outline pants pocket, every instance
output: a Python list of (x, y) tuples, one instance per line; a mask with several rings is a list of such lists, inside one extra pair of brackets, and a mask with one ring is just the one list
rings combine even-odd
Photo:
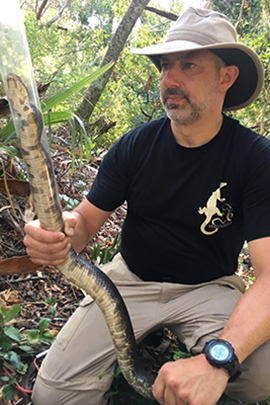
[(83, 299), (78, 308), (71, 317), (61, 330), (56, 339), (55, 343), (54, 343), (56, 347), (60, 350), (65, 350), (68, 344), (74, 335), (74, 333), (78, 331), (78, 329), (86, 316), (90, 308), (92, 303), (94, 302), (92, 298), (88, 295)]

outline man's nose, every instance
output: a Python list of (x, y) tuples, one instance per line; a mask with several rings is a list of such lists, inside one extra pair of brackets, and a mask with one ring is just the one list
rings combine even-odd
[(168, 87), (177, 86), (177, 88), (183, 79), (183, 73), (179, 67), (175, 64), (174, 64), (170, 66), (169, 66), (163, 74), (161, 74), (161, 81)]

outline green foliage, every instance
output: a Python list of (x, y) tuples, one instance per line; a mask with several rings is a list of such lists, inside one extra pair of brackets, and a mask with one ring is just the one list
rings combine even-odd
[(99, 264), (104, 264), (111, 261), (119, 251), (120, 244), (121, 242), (121, 237), (118, 233), (115, 237), (113, 242), (111, 246), (101, 248), (101, 245), (96, 243), (93, 250), (91, 258), (92, 261), (96, 261), (98, 259)]
[[(113, 64), (112, 62), (95, 72), (90, 74), (71, 86), (52, 96), (42, 104), (42, 109), (44, 125), (49, 127), (51, 130), (51, 126), (65, 122), (70, 121), (72, 132), (72, 138), (73, 142), (72, 147), (72, 172), (74, 168), (75, 156), (75, 138), (77, 129), (79, 130), (81, 142), (81, 161), (83, 154), (86, 156), (87, 162), (89, 162), (94, 145), (91, 139), (87, 134), (83, 122), (72, 111), (60, 111), (58, 109), (60, 104), (62, 104), (72, 96), (87, 86), (110, 68)], [(8, 145), (14, 142), (17, 138), (13, 122), (12, 120), (0, 130), (0, 140), (2, 140), (2, 144), (1, 149), (8, 151)], [(19, 149), (11, 146), (10, 153), (15, 150), (14, 155), (21, 156)], [(58, 111), (50, 111), (54, 108)]]
[[(61, 93), (86, 76), (88, 71), (99, 66), (117, 26), (123, 17), (129, 5), (125, 0), (96, 0), (98, 1), (72, 2), (59, 21), (49, 26), (45, 25), (60, 10), (58, 2), (49, 3), (39, 21), (36, 17), (36, 11), (34, 3), (22, 1), (28, 40), (34, 67), (36, 81), (44, 83), (50, 82), (48, 99), (43, 100), (46, 105), (53, 95), (61, 97)], [(91, 131), (87, 136), (95, 142), (90, 147), (92, 152), (109, 148), (123, 134), (136, 126), (157, 118), (165, 114), (159, 99), (159, 73), (147, 57), (134, 55), (129, 51), (133, 48), (148, 46), (162, 41), (171, 23), (169, 19), (145, 10), (129, 37), (111, 77), (91, 117), (91, 124), (102, 118), (108, 123), (117, 123), (105, 133), (100, 134), (99, 129), (91, 125)], [(269, 59), (270, 54), (268, 16), (264, 0), (246, 0), (238, 30), (239, 40), (257, 51), (265, 67), (266, 79), (266, 87), (270, 80)], [(82, 88), (61, 103), (61, 112), (58, 104), (54, 108), (50, 118), (53, 124), (69, 120), (80, 104), (86, 90)], [(246, 124), (258, 131), (264, 102), (265, 90), (259, 100), (251, 106), (232, 114)], [(214, 8), (226, 14), (234, 25), (238, 22), (242, 0), (213, 0)], [(173, 0), (170, 4), (151, 1), (149, 5), (179, 15), (183, 3)], [(83, 128), (78, 136), (84, 146), (86, 137)], [(266, 106), (265, 117), (269, 117), (269, 105)], [(267, 123), (265, 133), (270, 131)]]
[[(265, 117), (269, 116), (270, 110), (269, 101), (265, 100), (266, 89), (270, 81), (270, 66), (269, 62), (270, 58), (270, 54), (269, 39), (270, 41), (268, 20), (269, 18), (269, 12), (265, 8), (265, 2), (261, 0), (246, 0), (244, 4), (243, 13), (239, 21), (240, 11), (242, 3), (242, 0), (233, 1), (229, 0), (224, 1), (218, 0), (213, 0), (214, 9), (223, 13), (228, 16), (232, 23), (235, 25), (239, 22), (238, 26), (237, 24), (238, 41), (241, 42), (250, 47), (259, 55), (265, 69), (265, 87), (263, 90), (261, 95), (256, 102), (249, 106), (232, 114), (235, 118), (240, 120), (243, 124), (248, 126), (260, 133), (260, 121), (264, 119), (262, 112), (265, 102), (266, 104)], [(262, 134), (266, 136), (269, 131), (269, 122), (267, 121)]]
[[(23, 363), (22, 355), (23, 353), (34, 354), (36, 344), (41, 341), (50, 344), (53, 342), (54, 338), (49, 331), (45, 331), (52, 319), (46, 318), (40, 318), (38, 330), (31, 330), (27, 331), (27, 344), (25, 344), (25, 337), (23, 337), (18, 329), (8, 323), (13, 321), (19, 313), (21, 309), (20, 304), (14, 304), (9, 310), (3, 306), (1, 307), (0, 316), (0, 379), (3, 383), (2, 392), (6, 400), (13, 399), (14, 393), (12, 386), (16, 381), (16, 373), (23, 374), (27, 371), (27, 364)], [(10, 376), (6, 375), (3, 368), (11, 368), (15, 371)]]
[(186, 359), (191, 357), (191, 354), (178, 348), (174, 351), (173, 360)]
[(38, 330), (34, 329), (35, 330), (28, 330), (27, 333), (27, 337), (29, 344), (34, 345), (38, 343), (40, 341), (50, 344), (53, 342), (54, 338), (49, 331), (46, 331), (47, 326), (50, 324), (51, 320), (50, 318), (41, 318), (39, 322), (39, 326)]
[(57, 308), (57, 300), (56, 296), (52, 297), (49, 297), (45, 299), (45, 303), (49, 305), (48, 313), (52, 316), (56, 316), (55, 315)]
[(106, 115), (106, 121), (116, 121), (116, 127), (112, 128), (105, 134), (94, 139), (98, 147), (109, 148), (115, 141), (119, 137), (134, 127), (164, 115), (164, 111), (159, 98), (159, 73), (148, 58), (135, 56), (129, 51), (133, 48), (138, 48), (151, 45), (161, 41), (169, 27), (170, 21), (154, 14), (155, 13), (144, 12), (138, 25), (130, 36), (114, 70), (111, 79), (107, 85), (91, 118), (91, 122), (95, 122), (101, 115)]
[[(78, 83), (88, 70), (98, 66), (117, 26), (124, 15), (129, 5), (123, 1), (99, 0), (95, 2), (85, 2), (83, 8), (81, 2), (72, 2), (69, 9), (63, 15), (61, 19), (61, 27), (66, 29), (58, 29), (57, 24), (46, 26), (51, 17), (56, 14), (56, 3), (48, 8), (40, 20), (36, 20), (36, 11), (33, 3), (22, 3), (28, 40), (37, 82), (45, 83), (51, 82), (49, 91), (57, 96), (61, 94), (64, 89), (71, 87), (71, 83)], [(91, 123), (95, 122), (100, 116), (105, 116), (107, 122), (116, 122), (116, 126), (100, 137), (98, 133), (87, 134), (95, 137), (96, 147), (97, 149), (110, 147), (118, 137), (135, 125), (139, 125), (164, 113), (159, 101), (158, 74), (149, 61), (145, 58), (136, 57), (130, 53), (129, 48), (137, 46), (149, 45), (161, 39), (169, 25), (167, 20), (152, 13), (144, 13), (138, 25), (132, 34), (112, 77), (91, 119)], [(59, 113), (59, 107), (55, 108), (50, 117), (52, 124), (70, 119), (70, 113), (75, 111), (80, 103), (84, 93), (83, 88), (61, 103), (65, 110), (63, 117)], [(5, 131), (0, 136), (6, 143)], [(136, 71), (134, 75), (133, 64), (135, 60)], [(150, 75), (152, 83), (149, 87), (149, 80)], [(10, 126), (7, 137), (11, 135)], [(43, 101), (50, 107), (47, 100)], [(151, 25), (156, 26), (152, 31)]]
[[(58, 106), (82, 89), (88, 85), (109, 69), (114, 63), (110, 63), (105, 66), (97, 71), (92, 73), (70, 87), (62, 90), (62, 91), (52, 96), (42, 105), (42, 109), (43, 117), (45, 125), (47, 125), (50, 119), (51, 124), (58, 124), (71, 119), (75, 115), (71, 112), (64, 111), (52, 112), (49, 113), (47, 112), (53, 108), (58, 108)], [(7, 140), (7, 138), (14, 134), (14, 126), (11, 120), (0, 132), (0, 139)]]
[[(241, 37), (251, 33), (255, 35), (261, 31), (262, 16), (263, 8), (263, 2), (260, 0), (246, 0), (244, 5), (243, 12), (243, 17), (238, 28), (238, 33)], [(238, 0), (234, 1), (230, 0), (225, 1), (221, 0), (213, 0), (214, 9), (223, 13), (227, 16), (234, 25), (237, 23), (242, 3), (242, 0)]]
[(17, 383), (16, 382), (15, 373), (12, 373), (10, 377), (8, 376), (0, 376), (0, 381), (3, 381), (2, 392), (4, 399), (8, 400), (12, 400), (14, 396), (13, 384)]

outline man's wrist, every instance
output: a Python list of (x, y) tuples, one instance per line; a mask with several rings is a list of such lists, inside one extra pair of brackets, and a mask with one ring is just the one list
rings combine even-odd
[(213, 372), (217, 373), (221, 376), (223, 375), (225, 379), (229, 380), (230, 378), (230, 376), (228, 372), (225, 368), (220, 368), (214, 367), (214, 366), (210, 364), (205, 355), (206, 354), (202, 352), (201, 355), (204, 357), (205, 361), (208, 365), (213, 371)]
[(205, 355), (206, 359), (210, 365), (219, 369), (224, 369), (228, 373), (230, 382), (235, 380), (241, 374), (240, 369), (240, 365), (238, 359), (232, 346), (229, 342), (222, 339), (213, 339), (205, 344), (203, 351)]

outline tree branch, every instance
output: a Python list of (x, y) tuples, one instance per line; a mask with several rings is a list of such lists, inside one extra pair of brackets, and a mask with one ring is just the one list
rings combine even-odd
[(57, 27), (58, 30), (67, 31), (68, 31), (68, 28), (60, 26), (59, 24)]
[(268, 14), (270, 14), (270, 2), (267, 0), (265, 0), (266, 9)]
[(42, 13), (47, 4), (49, 0), (43, 0), (43, 1), (37, 13), (36, 12), (36, 16), (37, 20), (40, 20), (41, 18)]
[(47, 27), (51, 27), (52, 24), (60, 18), (61, 18), (62, 15), (65, 9), (68, 7), (72, 0), (67, 0), (66, 2), (61, 9), (57, 15), (49, 21), (46, 25)]
[(176, 21), (178, 19), (178, 15), (174, 14), (175, 13), (168, 12), (161, 10), (158, 9), (153, 7), (147, 7), (149, 6), (145, 7), (145, 10), (149, 11), (166, 18), (172, 20), (172, 21)]
[(243, 17), (243, 13), (245, 4), (245, 0), (242, 0), (242, 4), (241, 5), (239, 14), (238, 19), (235, 25), (235, 29), (237, 32), (238, 28), (238, 27)]

